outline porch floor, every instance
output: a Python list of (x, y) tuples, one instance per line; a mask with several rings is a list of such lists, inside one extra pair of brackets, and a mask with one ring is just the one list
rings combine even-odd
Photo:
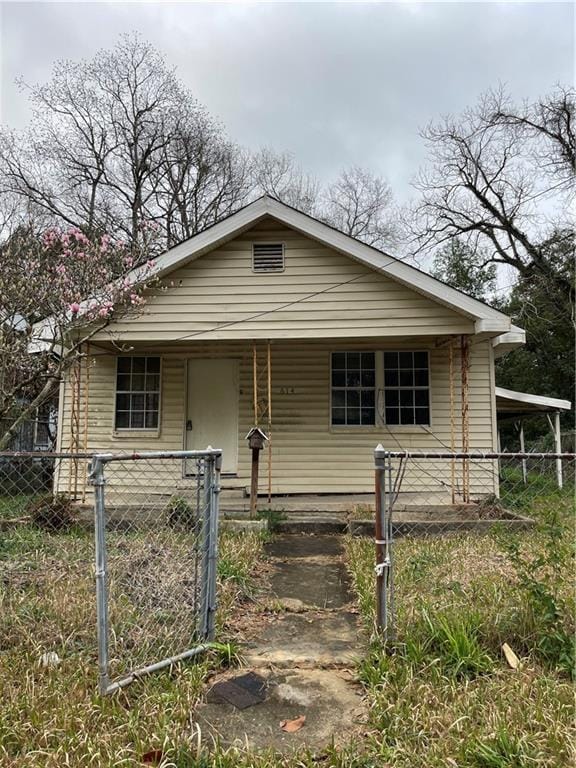
[[(373, 516), (375, 509), (375, 500), (373, 492), (352, 494), (297, 494), (282, 496), (272, 496), (270, 501), (264, 496), (258, 497), (258, 510), (282, 513), (303, 513), (336, 514), (352, 516), (359, 518)], [(395, 513), (405, 510), (419, 511), (425, 510), (445, 513), (450, 509), (462, 510), (462, 507), (473, 509), (476, 505), (472, 504), (468, 505), (452, 504), (449, 496), (444, 493), (407, 493), (399, 493), (394, 506)], [(250, 499), (244, 496), (228, 495), (224, 488), (220, 500), (221, 511), (225, 514), (232, 512), (248, 512), (250, 508)]]

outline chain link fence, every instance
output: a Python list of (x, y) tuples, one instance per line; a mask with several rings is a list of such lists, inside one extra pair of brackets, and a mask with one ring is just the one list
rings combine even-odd
[(137, 677), (200, 653), (213, 637), (216, 602), (217, 535), (220, 451), (210, 450), (194, 452), (127, 454), (0, 453), (0, 649), (18, 645), (36, 654), (41, 664), (59, 663), (52, 652), (42, 653), (66, 637), (79, 654), (93, 659), (97, 645), (99, 664), (99, 690), (105, 695), (131, 682)]
[[(496, 531), (510, 535), (535, 528), (543, 520), (552, 516), (564, 522), (571, 520), (574, 512), (576, 469), (576, 454), (532, 453), (431, 453), (388, 451), (379, 445), (375, 452), (376, 508), (375, 528), (376, 556), (377, 625), (393, 636), (394, 591), (394, 540), (406, 537), (416, 539), (451, 535), (488, 534)], [(366, 533), (359, 526), (351, 532)]]

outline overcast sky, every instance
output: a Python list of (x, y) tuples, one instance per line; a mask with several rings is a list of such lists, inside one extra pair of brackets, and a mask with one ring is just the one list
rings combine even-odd
[(1, 71), (1, 121), (13, 127), (23, 127), (29, 116), (27, 100), (13, 82), (21, 75), (28, 83), (45, 81), (56, 59), (90, 57), (99, 47), (112, 47), (121, 32), (137, 31), (161, 50), (199, 100), (224, 122), (232, 138), (253, 149), (263, 145), (292, 152), (303, 166), (324, 181), (335, 175), (342, 166), (357, 164), (386, 175), (400, 202), (411, 195), (410, 180), (426, 157), (417, 129), (445, 112), (457, 112), (474, 102), (483, 90), (502, 82), (518, 100), (547, 92), (556, 82), (571, 83), (574, 78), (574, 6), (570, 3), (304, 3), (90, 3), (84, 2), (48, 3), (3, 2), (0, 19)]

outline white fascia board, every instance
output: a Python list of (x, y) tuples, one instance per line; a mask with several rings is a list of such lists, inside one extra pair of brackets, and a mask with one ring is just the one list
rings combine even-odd
[(495, 387), (495, 391), (496, 397), (525, 404), (533, 405), (556, 410), (565, 410), (569, 411), (571, 408), (571, 403), (570, 401), (527, 393), (518, 392), (499, 387)]
[(526, 334), (524, 330), (518, 326), (512, 325), (510, 331), (506, 333), (497, 336), (491, 341), (495, 352), (496, 357), (500, 357), (506, 353), (522, 346), (526, 343)]
[[(266, 198), (260, 198), (239, 211), (169, 250), (155, 259), (155, 267), (150, 271), (146, 273), (146, 279), (161, 277), (178, 267), (201, 256), (227, 242), (246, 229), (252, 226), (267, 215)], [(136, 279), (140, 277), (142, 268), (137, 267), (128, 276)]]
[[(271, 216), (287, 226), (302, 233), (424, 295), (476, 321), (475, 332), (503, 333), (510, 330), (511, 322), (508, 316), (448, 286), (429, 275), (399, 260), (365, 244), (315, 219), (272, 198), (264, 196), (206, 230), (171, 249), (156, 259), (155, 267), (146, 277), (161, 277), (176, 268), (199, 257), (229, 240), (267, 215)], [(138, 271), (134, 270), (133, 277), (137, 277)]]

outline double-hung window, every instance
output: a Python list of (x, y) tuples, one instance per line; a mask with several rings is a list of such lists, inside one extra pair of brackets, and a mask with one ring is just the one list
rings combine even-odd
[(376, 372), (374, 352), (338, 352), (332, 354), (332, 396), (331, 423), (336, 426), (361, 425), (375, 425)]
[(384, 366), (384, 423), (388, 425), (428, 425), (430, 421), (429, 376), (429, 368), (428, 351), (386, 351), (383, 356)]
[(429, 356), (427, 351), (410, 351), (334, 352), (331, 357), (331, 426), (430, 425)]
[(123, 356), (117, 358), (116, 397), (115, 410), (115, 429), (157, 429), (159, 425), (160, 387), (160, 357)]

